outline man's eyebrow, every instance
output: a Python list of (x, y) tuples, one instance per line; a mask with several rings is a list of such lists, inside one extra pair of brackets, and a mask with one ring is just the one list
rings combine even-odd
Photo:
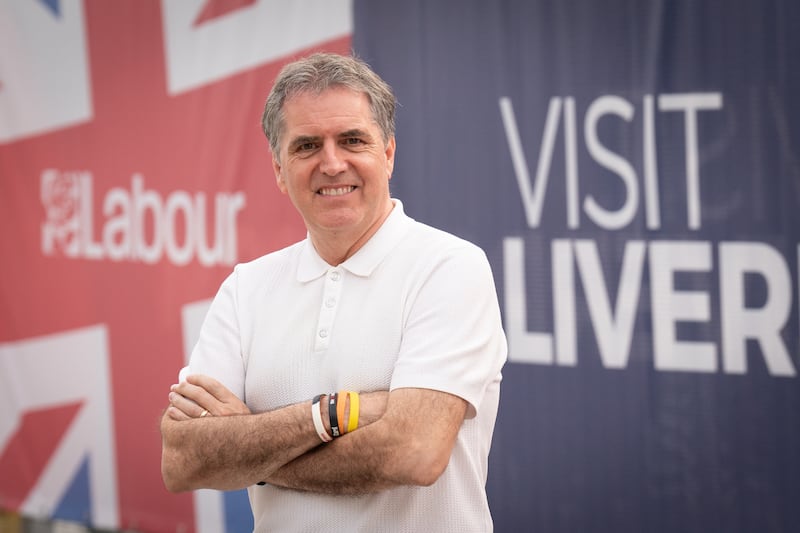
[(340, 133), (338, 135), (339, 138), (362, 137), (372, 138), (368, 131), (357, 128), (352, 128), (354, 129), (347, 130)]
[(307, 143), (315, 143), (319, 141), (321, 137), (317, 136), (301, 135), (294, 138), (290, 141), (289, 146), (298, 146)]

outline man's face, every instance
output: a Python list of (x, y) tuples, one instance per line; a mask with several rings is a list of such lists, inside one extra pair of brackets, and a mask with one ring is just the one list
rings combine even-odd
[(313, 238), (340, 237), (344, 236), (359, 240), (375, 231), (391, 207), (388, 183), (392, 173), (395, 143), (394, 137), (384, 144), (380, 129), (374, 122), (367, 95), (342, 87), (334, 87), (319, 94), (301, 93), (293, 96), (284, 103), (284, 127), (280, 145), (280, 159), (273, 157), (273, 165), (280, 190), (287, 194), (304, 219), (306, 226)]

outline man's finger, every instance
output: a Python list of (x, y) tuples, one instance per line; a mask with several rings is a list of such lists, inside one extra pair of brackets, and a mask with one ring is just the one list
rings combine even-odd
[(214, 415), (223, 416), (241, 414), (250, 414), (249, 408), (232, 392), (220, 382), (208, 376), (198, 375), (185, 376), (187, 380), (172, 390), (188, 396), (200, 405), (209, 409)]
[(198, 405), (202, 406), (198, 413), (203, 407), (208, 408), (212, 408), (217, 404), (221, 403), (217, 398), (202, 387), (188, 382), (184, 382), (171, 386), (171, 391), (177, 393)]
[(191, 417), (176, 407), (171, 405), (172, 406), (168, 407), (166, 413), (169, 418), (176, 421), (182, 421), (189, 420)]
[[(174, 407), (190, 418), (198, 418), (206, 416), (212, 416), (216, 413), (220, 413), (220, 407), (225, 405), (216, 401), (217, 400), (196, 402), (186, 398), (174, 390), (169, 393), (170, 405)], [(205, 394), (210, 398), (214, 398), (209, 395)]]
[(219, 381), (209, 376), (199, 374), (187, 376), (187, 382), (193, 385), (200, 387), (213, 396), (220, 402), (226, 402), (231, 400), (235, 395)]

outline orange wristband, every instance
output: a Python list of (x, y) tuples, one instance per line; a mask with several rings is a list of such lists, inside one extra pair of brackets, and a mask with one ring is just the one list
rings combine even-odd
[(344, 434), (348, 431), (346, 427), (345, 418), (346, 397), (350, 394), (346, 391), (339, 391), (338, 396), (336, 409), (337, 413), (338, 424), (340, 429), (340, 434)]

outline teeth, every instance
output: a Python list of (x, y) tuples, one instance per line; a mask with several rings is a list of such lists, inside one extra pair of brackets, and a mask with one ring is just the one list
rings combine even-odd
[(337, 196), (346, 194), (354, 190), (356, 188), (353, 186), (346, 186), (348, 187), (330, 188), (326, 188), (320, 189), (319, 194), (326, 196)]

